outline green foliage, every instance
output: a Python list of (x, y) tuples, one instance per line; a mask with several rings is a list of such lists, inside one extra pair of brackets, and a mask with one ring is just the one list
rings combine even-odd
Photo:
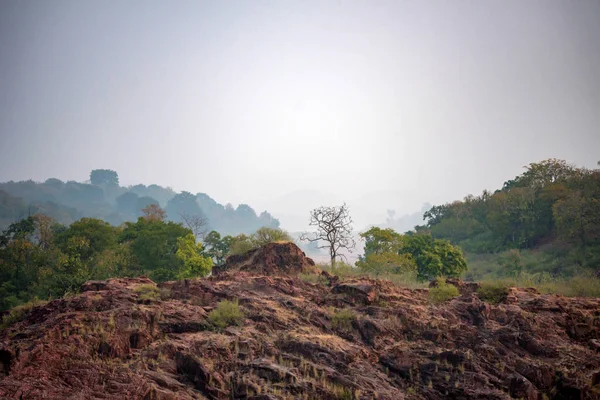
[(402, 235), (390, 228), (386, 229), (382, 229), (378, 227), (372, 227), (367, 231), (360, 234), (360, 235), (365, 241), (365, 258), (372, 254), (393, 253), (397, 253), (402, 246)]
[[(512, 180), (505, 182), (501, 190), (492, 193), (485, 191), (479, 196), (467, 196), (464, 200), (433, 207), (423, 215), (427, 226), (418, 227), (418, 231), (428, 230), (434, 238), (448, 240), (469, 252), (478, 254), (502, 252), (512, 249), (525, 250), (542, 246), (561, 248), (566, 246), (571, 249), (562, 264), (574, 262), (580, 266), (594, 269), (597, 264), (600, 252), (600, 169), (591, 170), (575, 167), (562, 160), (549, 159), (536, 163), (528, 164), (524, 173)], [(526, 265), (518, 262), (515, 252), (511, 259), (498, 264), (503, 270), (509, 270), (512, 275), (527, 271)]]
[(218, 303), (216, 307), (208, 314), (208, 319), (216, 328), (223, 329), (229, 326), (235, 325), (239, 325), (243, 322), (244, 314), (239, 306), (237, 298), (236, 300), (232, 301), (225, 300)]
[(482, 283), (477, 292), (480, 299), (491, 304), (498, 304), (503, 303), (506, 299), (508, 295), (509, 291), (507, 286), (501, 282), (492, 282), (488, 283)]
[(436, 286), (429, 289), (429, 297), (430, 301), (434, 304), (440, 304), (452, 299), (456, 297), (460, 294), (457, 287), (453, 285), (445, 283), (445, 279), (439, 277), (436, 281)]
[(426, 233), (402, 235), (390, 229), (383, 229), (374, 227), (360, 235), (366, 240), (365, 251), (365, 257), (360, 259), (356, 264), (361, 270), (376, 274), (400, 274), (417, 270), (418, 280), (428, 280), (440, 276), (457, 276), (466, 271), (467, 265), (460, 249), (452, 245), (448, 241), (435, 239)]
[(413, 260), (411, 254), (400, 254), (392, 252), (385, 252), (381, 253), (372, 253), (356, 262), (356, 266), (361, 270), (365, 272), (374, 274), (376, 277), (383, 274), (401, 274), (417, 270), (417, 265)]
[(81, 243), (85, 242), (85, 245), (79, 244), (78, 253), (83, 260), (87, 260), (93, 255), (101, 252), (106, 249), (114, 246), (117, 242), (118, 229), (112, 226), (106, 222), (95, 218), (84, 218), (73, 223), (64, 231), (56, 236), (56, 242), (59, 248), (64, 252), (69, 252), (69, 246), (73, 246), (76, 243)]
[(356, 316), (354, 312), (350, 309), (343, 309), (334, 313), (332, 320), (332, 327), (339, 330), (348, 331), (352, 329), (352, 323), (356, 320)]
[(278, 228), (260, 227), (251, 237), (251, 241), (255, 247), (259, 247), (265, 245), (269, 243), (280, 242), (289, 242), (293, 241), (292, 237), (285, 231)]
[(152, 278), (160, 282), (167, 280), (175, 279), (182, 268), (184, 264), (183, 258), (176, 255), (178, 248), (178, 239), (193, 233), (179, 224), (171, 222), (156, 221), (139, 218), (136, 223), (126, 223), (124, 228), (119, 237), (119, 242), (124, 243), (128, 243), (135, 261), (139, 268), (150, 272)]
[(191, 233), (183, 237), (177, 238), (177, 246), (176, 257), (182, 262), (183, 266), (177, 277), (181, 279), (206, 276), (211, 271), (213, 264), (211, 258), (202, 256), (202, 244), (196, 242), (195, 236)]
[(229, 255), (238, 255), (243, 254), (247, 252), (256, 248), (253, 243), (251, 237), (244, 234), (239, 235), (232, 238), (229, 250)]
[(400, 251), (401, 254), (410, 254), (417, 266), (418, 279), (423, 280), (428, 280), (440, 276), (447, 276), (451, 277), (458, 276), (467, 270), (467, 264), (460, 248), (454, 246), (445, 240), (434, 239), (430, 235), (422, 234), (405, 235), (402, 249)]
[(233, 237), (230, 242), (229, 251), (229, 255), (243, 254), (249, 251), (270, 243), (277, 242), (285, 242), (292, 241), (291, 236), (286, 231), (276, 228), (262, 227), (250, 236), (243, 234)]
[(152, 284), (143, 284), (135, 287), (134, 292), (138, 294), (138, 299), (142, 301), (155, 301), (161, 299), (161, 293), (158, 287)]
[(229, 236), (226, 236), (222, 238), (219, 232), (213, 230), (205, 236), (203, 241), (206, 248), (204, 251), (205, 254), (212, 259), (214, 264), (219, 266), (224, 264), (227, 255), (229, 254), (232, 241), (233, 241), (233, 237)]

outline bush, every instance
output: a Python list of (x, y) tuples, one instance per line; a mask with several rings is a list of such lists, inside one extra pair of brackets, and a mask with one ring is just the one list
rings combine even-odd
[(494, 283), (482, 283), (480, 287), (477, 291), (477, 293), (480, 299), (491, 304), (499, 304), (505, 301), (508, 295), (509, 291), (507, 286), (500, 282), (496, 282)]
[(225, 300), (218, 303), (215, 309), (210, 312), (208, 316), (209, 321), (216, 327), (222, 329), (229, 326), (236, 325), (240, 325), (244, 319), (244, 315), (238, 304), (238, 299), (231, 301)]
[(138, 294), (138, 299), (144, 301), (149, 301), (158, 300), (161, 298), (161, 294), (159, 288), (154, 285), (150, 284), (145, 284), (137, 286), (133, 291)]
[(352, 329), (352, 324), (356, 317), (355, 313), (349, 309), (342, 309), (334, 314), (332, 320), (332, 327), (335, 329), (339, 329), (347, 331)]
[(238, 255), (242, 254), (270, 243), (293, 242), (292, 238), (287, 231), (276, 228), (262, 227), (250, 236), (243, 234), (238, 235), (232, 239), (229, 251), (229, 255)]
[(430, 301), (434, 304), (440, 304), (453, 298), (459, 296), (459, 292), (457, 287), (453, 285), (446, 283), (444, 278), (437, 278), (437, 286), (429, 289), (429, 297)]
[(252, 236), (251, 234), (251, 239), (255, 247), (259, 247), (265, 245), (269, 243), (278, 242), (292, 242), (293, 240), (289, 233), (283, 230), (278, 228), (262, 227), (256, 231)]
[(2, 318), (2, 322), (0, 324), (0, 331), (5, 329), (9, 327), (15, 323), (23, 320), (31, 311), (34, 307), (43, 305), (47, 303), (47, 301), (41, 301), (35, 298), (29, 302), (11, 309), (9, 313)]

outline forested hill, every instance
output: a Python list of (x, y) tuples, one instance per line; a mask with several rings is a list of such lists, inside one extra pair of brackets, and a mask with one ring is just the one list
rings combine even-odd
[(562, 160), (549, 159), (525, 166), (525, 172), (512, 180), (505, 182), (502, 188), (493, 192), (485, 191), (479, 196), (468, 195), (464, 200), (433, 207), (424, 214), (426, 225), (417, 227), (416, 231), (430, 231), (435, 238), (447, 239), (463, 248), (467, 253), (478, 254), (503, 253), (503, 257), (497, 259), (498, 270), (478, 271), (498, 275), (518, 274), (523, 271), (532, 272), (546, 271), (556, 275), (570, 275), (600, 269), (600, 169), (578, 168)]
[(218, 203), (205, 193), (194, 194), (187, 192), (176, 193), (172, 189), (153, 184), (147, 186), (142, 184), (126, 187), (120, 186), (117, 172), (110, 170), (92, 170), (89, 183), (83, 183), (72, 181), (64, 182), (55, 178), (51, 178), (42, 183), (28, 181), (0, 183), (0, 229), (7, 227), (11, 223), (33, 214), (40, 213), (51, 217), (61, 224), (67, 225), (83, 217), (91, 217), (104, 220), (113, 225), (119, 225), (126, 221), (135, 221), (142, 215), (141, 210), (151, 204), (157, 204), (166, 210), (168, 220), (182, 223), (186, 219), (196, 220), (201, 219), (207, 220), (204, 229), (213, 229), (225, 234), (251, 233), (264, 226), (278, 227), (280, 222), (265, 211), (258, 215), (249, 205), (241, 204), (236, 208)]

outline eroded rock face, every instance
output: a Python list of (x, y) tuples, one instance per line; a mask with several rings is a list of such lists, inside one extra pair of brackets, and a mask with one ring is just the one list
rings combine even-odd
[[(56, 300), (36, 308), (23, 319), (0, 333), (0, 398), (37, 399), (287, 399), (513, 399), (600, 399), (600, 300), (546, 295), (512, 288), (513, 301), (495, 306), (482, 302), (474, 291), (466, 290), (457, 298), (438, 306), (429, 305), (427, 291), (399, 288), (386, 281), (353, 278), (345, 280), (328, 276), (324, 284), (308, 284), (292, 274), (266, 275), (241, 269), (204, 279), (159, 284), (161, 296), (152, 301), (140, 301), (136, 287), (153, 283), (146, 278), (122, 279), (86, 283), (80, 296)], [(238, 299), (246, 317), (241, 325), (215, 330), (207, 316), (222, 299)], [(344, 316), (346, 323), (340, 323), (342, 308), (352, 311)]]
[(313, 260), (307, 257), (301, 249), (293, 243), (289, 242), (283, 243), (270, 243), (257, 249), (252, 250), (242, 255), (233, 255), (228, 257), (224, 266), (213, 268), (213, 274), (217, 274), (225, 272), (246, 271), (261, 274), (275, 275), (280, 274), (320, 273)]

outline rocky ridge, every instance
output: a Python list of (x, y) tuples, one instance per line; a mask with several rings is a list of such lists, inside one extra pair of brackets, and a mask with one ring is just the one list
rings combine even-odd
[[(258, 272), (252, 269), (217, 274), (209, 278), (156, 284), (144, 277), (87, 282), (78, 296), (55, 300), (32, 309), (23, 319), (0, 332), (0, 398), (15, 399), (63, 398), (68, 399), (386, 399), (600, 399), (600, 299), (540, 295), (533, 289), (511, 289), (503, 303), (494, 305), (481, 301), (473, 287), (454, 280), (462, 295), (438, 306), (430, 304), (427, 289), (412, 290), (395, 286), (389, 282), (363, 278), (341, 279), (324, 273), (317, 283), (304, 282), (292, 266), (281, 273)], [(220, 301), (236, 299), (245, 315), (243, 322), (220, 330), (211, 325), (208, 315)]]

